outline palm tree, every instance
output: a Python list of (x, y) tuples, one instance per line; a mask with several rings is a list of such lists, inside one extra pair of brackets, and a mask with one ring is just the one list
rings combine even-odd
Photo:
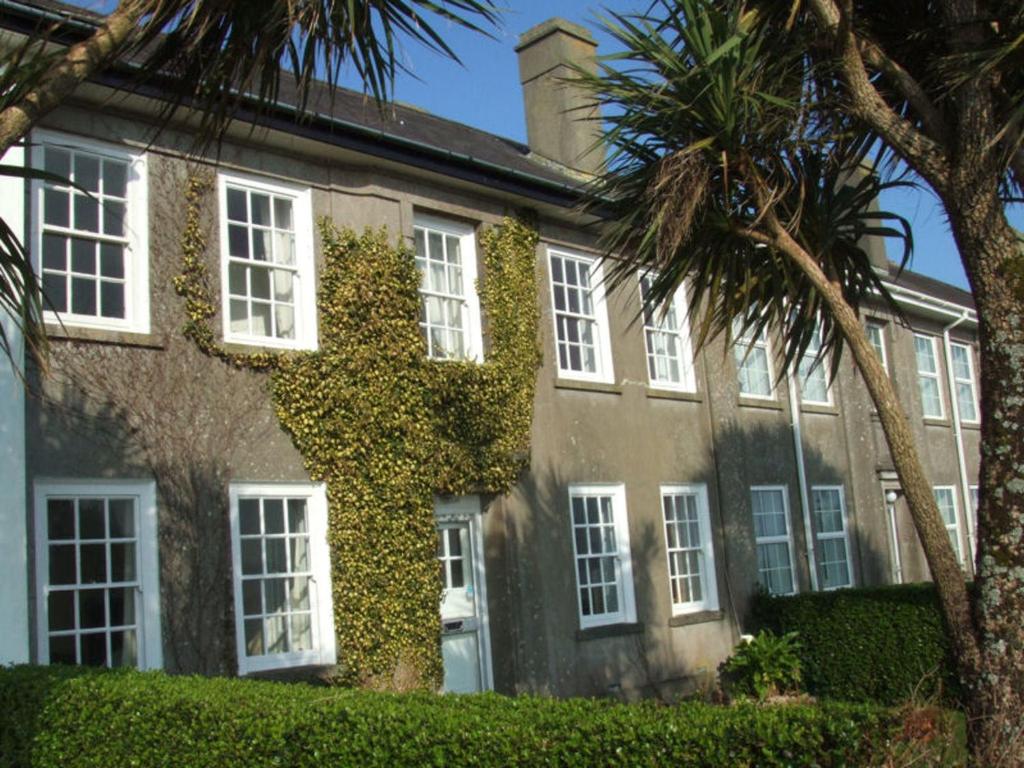
[[(664, 302), (684, 280), (692, 292), (691, 321), (701, 345), (715, 336), (776, 326), (785, 338), (785, 366), (801, 359), (817, 329), (834, 368), (844, 350), (850, 351), (873, 399), (936, 586), (968, 697), (972, 757), (977, 765), (1024, 765), (1019, 713), (1024, 709), (1024, 550), (1019, 539), (1024, 519), (1024, 311), (1024, 261), (1015, 240), (1007, 251), (1005, 213), (985, 199), (997, 246), (970, 253), (972, 235), (958, 233), (960, 200), (944, 199), (976, 295), (981, 327), (984, 417), (977, 592), (969, 595), (920, 461), (908, 419), (858, 317), (858, 307), (873, 292), (892, 303), (873, 271), (860, 239), (868, 235), (902, 239), (905, 260), (911, 245), (909, 226), (895, 215), (872, 212), (872, 200), (892, 182), (879, 181), (879, 168), (907, 165), (941, 194), (949, 192), (911, 150), (912, 132), (925, 130), (937, 114), (915, 114), (924, 97), (913, 89), (921, 58), (909, 70), (900, 67), (856, 21), (853, 1), (743, 2), (739, 0), (657, 0), (641, 15), (613, 15), (603, 22), (623, 51), (603, 58), (597, 74), (577, 73), (606, 112), (607, 172), (593, 184), (591, 206), (606, 218), (606, 249), (619, 257), (610, 268), (612, 281), (634, 278), (638, 269), (656, 274), (649, 303)], [(992, 88), (1016, 88), (1017, 102), (1001, 93), (991, 99), (990, 124), (972, 124), (1001, 154), (987, 159), (983, 189), (1019, 190), (1018, 159), (1024, 85), (1018, 68)], [(974, 57), (957, 60), (977, 72), (1000, 71), (1024, 48), (1024, 12), (1007, 3), (1002, 25)], [(940, 59), (930, 73), (945, 72), (946, 92), (956, 96), (965, 79), (949, 76), (948, 41), (934, 53), (935, 35), (924, 35), (899, 51)], [(983, 270), (1016, 264), (1016, 304), (997, 297)], [(884, 126), (851, 106), (868, 91), (893, 124)], [(926, 6), (972, 4), (922, 1), (905, 14), (928, 32)], [(962, 135), (966, 126), (951, 126), (945, 132), (973, 148), (977, 137)], [(870, 75), (858, 79), (848, 65), (857, 56)], [(1007, 135), (1017, 137), (1014, 151), (999, 149)], [(890, 41), (908, 34), (898, 25), (887, 33)], [(1001, 456), (1012, 456), (1011, 464), (993, 469)], [(1005, 364), (1008, 353), (1018, 361), (1015, 371)], [(881, 29), (882, 11), (870, 19)]]
[[(433, 25), (437, 19), (485, 33), (498, 21), (494, 0), (186, 0), (121, 0), (93, 31), (66, 45), (54, 45), (60, 24), (42, 28), (0, 59), (0, 156), (23, 139), (42, 117), (61, 103), (85, 80), (118, 65), (129, 89), (157, 80), (169, 98), (161, 117), (165, 124), (183, 106), (199, 116), (197, 147), (218, 139), (242, 106), (258, 113), (276, 103), (283, 80), (289, 79), (296, 89), (300, 114), (305, 108), (312, 83), (318, 78), (336, 86), (343, 65), (351, 65), (378, 104), (387, 98), (396, 72), (402, 68), (397, 55), (401, 39), (412, 41), (457, 61), (457, 56)], [(10, 314), (30, 349), (43, 351), (42, 300), (27, 254), (7, 223), (0, 219), (0, 311)], [(0, 166), (0, 173), (37, 179), (43, 174), (9, 166)], [(0, 325), (0, 351), (10, 354), (10, 341)]]

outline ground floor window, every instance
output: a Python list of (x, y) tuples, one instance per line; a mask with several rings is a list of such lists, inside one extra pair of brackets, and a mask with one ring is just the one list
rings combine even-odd
[(850, 562), (846, 512), (843, 486), (814, 486), (812, 490), (812, 498), (815, 528), (819, 557), (818, 566), (820, 570), (822, 588), (826, 590), (852, 586), (853, 578)]
[(958, 563), (963, 564), (963, 556), (960, 539), (957, 506), (956, 502), (955, 487), (933, 487), (933, 493)]
[(336, 658), (332, 610), (329, 558), (326, 536), (326, 497), (322, 486), (304, 485), (263, 485), (237, 484), (231, 486), (230, 496), (236, 627), (240, 674), (292, 666), (333, 664)]
[(105, 481), (100, 482), (54, 481), (35, 485), (36, 562), (39, 628), (39, 658), (42, 663), (58, 663), (108, 667), (160, 668), (162, 664), (155, 495), (153, 482)]
[(702, 485), (661, 486), (662, 508), (665, 528), (670, 587), (673, 615), (706, 610), (718, 610), (716, 577), (706, 487)]
[(793, 570), (792, 539), (786, 486), (760, 486), (751, 488), (751, 496), (759, 582), (772, 594), (792, 594), (797, 590)]
[(635, 621), (635, 606), (624, 485), (572, 485), (570, 489), (570, 511), (575, 557), (578, 604), (581, 628)]

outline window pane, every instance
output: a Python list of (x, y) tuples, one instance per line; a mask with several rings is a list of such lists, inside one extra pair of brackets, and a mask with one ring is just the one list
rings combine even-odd
[(43, 197), (44, 219), (44, 224), (60, 227), (68, 227), (70, 223), (69, 209), (70, 205), (70, 198), (69, 193), (49, 188), (45, 188)]
[(81, 583), (95, 583), (107, 581), (106, 544), (84, 544), (80, 546), (81, 570)]
[(100, 499), (79, 499), (79, 537), (83, 539), (100, 539), (105, 537), (106, 531), (104, 508), (104, 501)]
[(100, 162), (97, 157), (85, 154), (76, 153), (74, 159), (74, 180), (77, 185), (90, 192), (95, 193), (99, 191)]
[(263, 501), (264, 519), (264, 533), (269, 534), (277, 534), (284, 533), (284, 501), (281, 499), (267, 499)]
[(71, 589), (61, 591), (51, 591), (47, 599), (47, 611), (48, 627), (49, 631), (73, 630), (75, 626), (75, 593)]
[(63, 274), (57, 275), (50, 273), (44, 273), (42, 285), (42, 289), (46, 302), (45, 309), (60, 312), (66, 311), (68, 306), (67, 287), (67, 279)]
[(128, 164), (122, 162), (106, 159), (103, 163), (103, 174), (104, 194), (110, 196), (121, 198), (125, 198), (127, 195)]
[(74, 277), (71, 282), (71, 309), (72, 313), (84, 315), (96, 315), (96, 281), (92, 279)]
[(68, 238), (60, 235), (44, 234), (42, 241), (42, 265), (44, 269), (58, 270), (63, 271), (67, 271), (67, 254)]
[(75, 535), (74, 502), (69, 499), (48, 499), (47, 506), (48, 536), (50, 540), (73, 539)]
[(106, 633), (92, 633), (88, 634), (84, 634), (80, 637), (81, 655), (81, 664), (87, 666), (105, 666), (107, 662), (107, 649), (106, 644), (107, 638)]
[[(135, 543), (112, 543), (110, 547), (111, 557), (111, 581), (116, 582), (134, 581), (136, 578)], [(84, 566), (84, 553), (83, 555), (83, 568)]]
[(49, 585), (64, 585), (77, 583), (77, 561), (75, 545), (50, 545), (48, 554), (49, 568)]
[(138, 661), (137, 635), (134, 630), (114, 631), (110, 634), (111, 651), (111, 667), (132, 667), (137, 665)]
[(227, 204), (227, 216), (229, 220), (242, 222), (246, 222), (248, 218), (247, 213), (246, 193), (241, 190), (228, 187), (226, 192)]

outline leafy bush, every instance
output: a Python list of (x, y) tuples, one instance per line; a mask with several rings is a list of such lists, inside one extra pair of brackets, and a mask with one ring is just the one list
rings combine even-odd
[(159, 673), (20, 667), (0, 670), (0, 765), (4, 768), (67, 768), (125, 766), (211, 768), (277, 766), (653, 766), (826, 766), (882, 764), (882, 754), (898, 736), (899, 720), (881, 708), (854, 704), (719, 707), (693, 702), (665, 708), (649, 704), (626, 705), (594, 700), (556, 700), (533, 697), (506, 698), (497, 695), (441, 696), (426, 694), (390, 694), (249, 680), (172, 677)]
[(770, 630), (762, 630), (752, 639), (738, 645), (733, 655), (722, 664), (723, 681), (730, 696), (755, 696), (761, 700), (774, 695), (798, 692), (801, 681), (801, 661), (799, 655), (800, 644), (797, 640), (797, 633), (793, 632), (778, 636)]
[(806, 689), (815, 696), (892, 705), (911, 698), (943, 700), (950, 704), (957, 699), (959, 690), (945, 626), (933, 586), (928, 583), (873, 588), (849, 589), (784, 597), (756, 596), (753, 605), (754, 625), (780, 633), (797, 632), (801, 640), (799, 653)]

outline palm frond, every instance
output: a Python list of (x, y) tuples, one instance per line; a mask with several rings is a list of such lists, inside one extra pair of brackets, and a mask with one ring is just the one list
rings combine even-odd
[(603, 24), (623, 50), (600, 61), (597, 75), (576, 74), (606, 111), (605, 141), (610, 149), (606, 171), (589, 189), (592, 210), (602, 212), (606, 269), (612, 284), (635, 280), (637, 271), (654, 275), (645, 310), (664, 304), (684, 282), (690, 292), (690, 322), (698, 348), (724, 334), (730, 344), (736, 335), (778, 330), (784, 341), (780, 376), (798, 362), (820, 333), (823, 355), (831, 357), (834, 374), (842, 352), (842, 338), (809, 278), (786, 256), (771, 247), (764, 218), (769, 211), (814, 258), (855, 309), (874, 295), (891, 302), (865, 248), (867, 237), (895, 238), (904, 245), (904, 263), (913, 245), (907, 221), (877, 209), (878, 193), (904, 180), (883, 181), (868, 157), (880, 158), (871, 141), (853, 141), (816, 117), (826, 94), (817, 86), (817, 64), (781, 20), (751, 12), (743, 3), (708, 0), (657, 0), (645, 15), (611, 15)]

